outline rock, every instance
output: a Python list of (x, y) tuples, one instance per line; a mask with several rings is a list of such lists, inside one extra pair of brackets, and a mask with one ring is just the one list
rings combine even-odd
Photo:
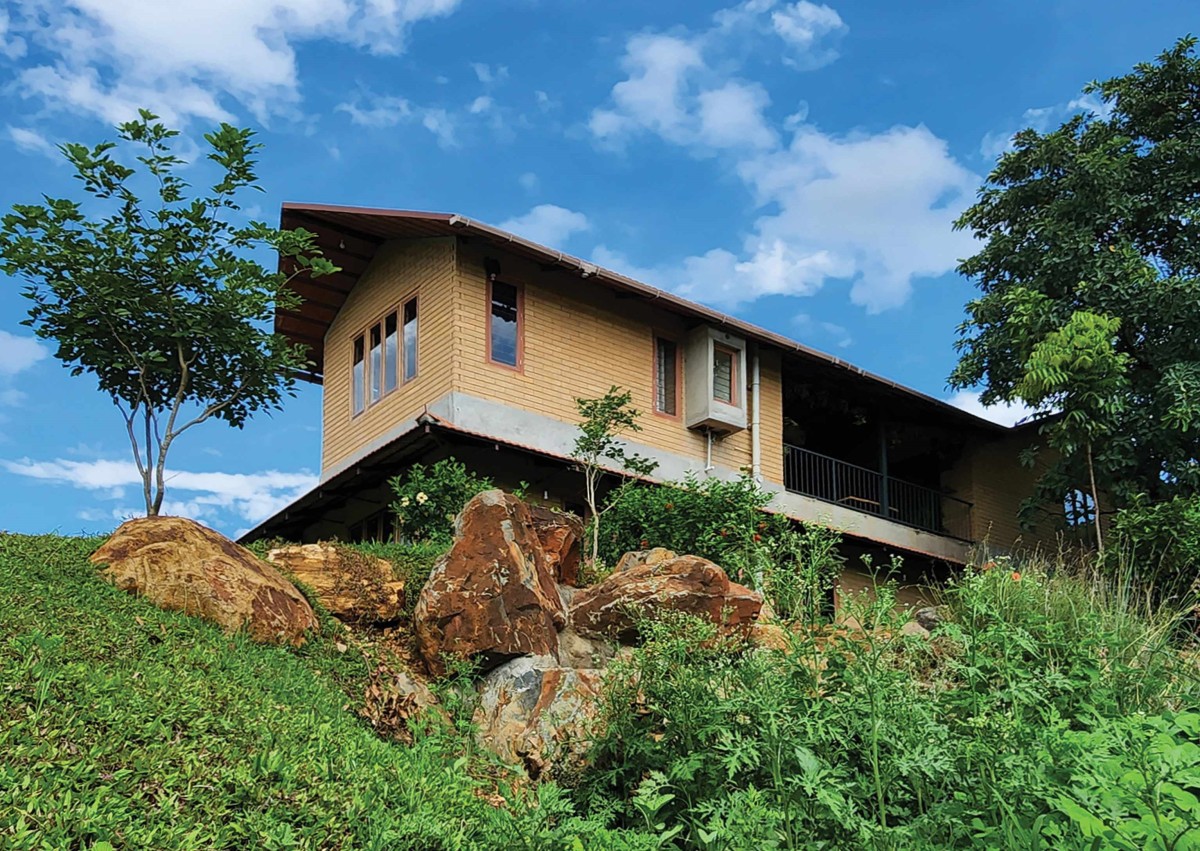
[(529, 506), (529, 511), (534, 530), (539, 540), (552, 576), (560, 583), (570, 586), (576, 585), (578, 581), (584, 525), (582, 520), (576, 515), (542, 506)]
[(432, 674), (445, 673), (445, 655), (476, 659), (484, 672), (515, 656), (532, 655), (554, 656), (557, 651), (557, 632), (565, 623), (565, 612), (526, 506), (522, 501), (497, 489), (480, 493), (469, 501), (456, 521), (455, 540), (449, 551), (438, 560), (416, 603), (413, 620), (418, 647)]
[(906, 622), (901, 629), (901, 635), (912, 636), (923, 638), (930, 638), (931, 632), (915, 620)]
[(650, 549), (626, 552), (618, 561), (612, 573), (621, 573), (641, 565), (653, 566), (677, 558), (676, 553), (661, 547), (655, 547)]
[(397, 620), (402, 612), (404, 597), (404, 582), (395, 575), (391, 563), (383, 559), (366, 555), (346, 547), (317, 542), (317, 544), (295, 545), (272, 549), (266, 559), (309, 587), (324, 606), (335, 616), (345, 621), (363, 624), (389, 623)]
[(569, 621), (581, 635), (613, 638), (627, 642), (636, 636), (637, 615), (652, 617), (662, 610), (684, 612), (720, 625), (727, 631), (739, 628), (749, 628), (759, 614), (763, 600), (760, 595), (743, 586), (732, 583), (720, 567), (705, 559), (695, 556), (679, 556), (657, 563), (644, 562), (614, 573), (601, 583), (581, 590), (575, 595), (570, 608)]
[(561, 667), (553, 657), (537, 656), (515, 659), (492, 671), (479, 685), (479, 704), (475, 714), (477, 742), (510, 763), (523, 764), (531, 779), (552, 776), (556, 770), (582, 758), (589, 743), (589, 727), (596, 714), (601, 676), (598, 670)]
[(408, 742), (412, 741), (407, 720), (432, 709), (443, 712), (435, 696), (424, 683), (416, 679), (406, 670), (381, 662), (371, 674), (364, 692), (364, 702), (360, 713), (380, 736), (399, 739)]
[(944, 607), (938, 606), (931, 606), (922, 608), (916, 610), (913, 615), (915, 622), (926, 630), (931, 632), (937, 628), (944, 620)]
[(618, 647), (607, 639), (582, 636), (573, 629), (569, 627), (559, 633), (559, 660), (564, 665), (576, 668), (603, 668), (617, 655)]
[(144, 597), (163, 609), (175, 610), (211, 621), (229, 632), (245, 630), (255, 642), (304, 644), (305, 632), (319, 628), (314, 612), (300, 592), (273, 567), (220, 534), (186, 518), (161, 516), (135, 519), (122, 524), (91, 557), (92, 563), (108, 565), (101, 576), (122, 590)]
[(749, 630), (749, 639), (754, 645), (768, 649), (783, 652), (789, 652), (793, 646), (787, 630), (775, 623), (755, 622)]

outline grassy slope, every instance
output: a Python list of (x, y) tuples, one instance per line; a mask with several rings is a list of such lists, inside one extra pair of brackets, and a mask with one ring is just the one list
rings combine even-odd
[(99, 540), (0, 535), (0, 848), (350, 848), (613, 847), (624, 842), (564, 813), (561, 804), (497, 810), (481, 799), (449, 735), (421, 736), (412, 748), (379, 740), (346, 708), (347, 694), (366, 673), (362, 658), (337, 653), (331, 638), (317, 639), (301, 652), (255, 645), (238, 636), (228, 637), (204, 622), (154, 608), (101, 582), (85, 559)]

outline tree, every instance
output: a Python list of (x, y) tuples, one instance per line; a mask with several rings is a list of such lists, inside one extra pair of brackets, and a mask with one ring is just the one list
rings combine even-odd
[(957, 388), (980, 386), (983, 404), (1024, 400), (1040, 407), (1049, 444), (1061, 452), (1041, 480), (1037, 496), (1043, 505), (1061, 505), (1066, 492), (1093, 478), (1119, 508), (1141, 492), (1156, 500), (1197, 492), (1200, 479), (1200, 72), (1194, 39), (1190, 37), (1126, 75), (1085, 86), (1085, 94), (1098, 99), (1095, 111), (1077, 115), (1044, 135), (1027, 128), (1014, 137), (1012, 150), (1002, 155), (974, 203), (956, 223), (983, 242), (979, 252), (960, 263), (959, 272), (974, 279), (982, 295), (969, 303), (958, 343), (961, 359), (950, 380)]
[(656, 468), (658, 463), (635, 453), (628, 452), (617, 436), (624, 431), (636, 432), (642, 430), (637, 421), (641, 413), (631, 406), (631, 393), (614, 385), (601, 397), (593, 399), (576, 398), (575, 403), (581, 419), (572, 455), (579, 463), (585, 476), (585, 498), (591, 515), (592, 537), (590, 559), (595, 562), (599, 549), (599, 533), (601, 516), (616, 504), (616, 500), (610, 498), (602, 509), (599, 505), (598, 489), (604, 474), (614, 467), (619, 471), (639, 476), (649, 476)]
[[(88, 211), (79, 201), (47, 197), (41, 205), (15, 205), (0, 223), (0, 270), (27, 280), (24, 294), (33, 302), (25, 322), (39, 337), (57, 342), (56, 356), (76, 375), (91, 373), (121, 412), (142, 484), (147, 515), (157, 515), (163, 503), (167, 454), (179, 435), (214, 417), (240, 428), (255, 412), (279, 408), (308, 362), (305, 349), (267, 330), (276, 308), (295, 309), (300, 299), (287, 285), (298, 274), (329, 274), (337, 269), (315, 249), (315, 235), (302, 230), (278, 230), (259, 222), (233, 223), (243, 217), (237, 198), (245, 191), (259, 189), (254, 156), (260, 148), (251, 131), (224, 124), (204, 136), (220, 178), (204, 193), (188, 198), (188, 185), (178, 173), (188, 165), (170, 151), (177, 134), (144, 109), (138, 119), (118, 126), (119, 143), (60, 146), (90, 200)], [(294, 272), (269, 271), (246, 254), (264, 246), (289, 259)]]

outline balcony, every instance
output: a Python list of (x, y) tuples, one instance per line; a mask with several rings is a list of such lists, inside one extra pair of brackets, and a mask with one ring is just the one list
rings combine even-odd
[(882, 473), (852, 464), (792, 445), (784, 444), (784, 483), (788, 491), (884, 518), (920, 530), (946, 536), (966, 542), (971, 540), (971, 504), (930, 488), (886, 476)]

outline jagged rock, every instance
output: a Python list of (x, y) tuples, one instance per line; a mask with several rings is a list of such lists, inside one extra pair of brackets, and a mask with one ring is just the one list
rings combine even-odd
[(390, 562), (346, 548), (324, 543), (293, 545), (272, 549), (266, 559), (309, 587), (324, 606), (338, 619), (363, 624), (393, 622), (401, 616), (404, 598), (404, 581), (396, 576)]
[(749, 639), (754, 645), (768, 649), (784, 652), (789, 652), (793, 646), (787, 630), (775, 623), (755, 622), (749, 630)]
[(661, 547), (655, 547), (650, 549), (626, 552), (618, 561), (613, 570), (614, 573), (621, 573), (640, 565), (654, 566), (678, 557), (676, 553)]
[(484, 491), (470, 500), (456, 520), (454, 545), (436, 564), (417, 601), (413, 619), (419, 650), (433, 674), (445, 673), (445, 655), (476, 659), (485, 671), (515, 656), (557, 654), (557, 632), (565, 623), (564, 609), (528, 510), (522, 500), (498, 490)]
[(229, 632), (244, 630), (257, 642), (303, 644), (306, 632), (319, 628), (314, 612), (299, 591), (273, 567), (220, 534), (186, 518), (160, 516), (127, 520), (91, 557), (92, 563), (108, 565), (100, 575), (123, 591), (144, 597), (163, 609), (176, 610), (211, 621)]
[(581, 543), (584, 533), (584, 522), (574, 514), (558, 511), (544, 506), (532, 505), (529, 509), (530, 517), (546, 558), (547, 564), (552, 576), (560, 583), (570, 586), (577, 585), (579, 575)]
[(582, 635), (613, 638), (627, 642), (636, 636), (637, 616), (652, 617), (665, 610), (684, 612), (708, 620), (729, 630), (749, 627), (758, 617), (763, 601), (762, 596), (743, 586), (732, 583), (720, 567), (703, 558), (685, 555), (656, 563), (643, 562), (620, 572), (615, 572), (601, 583), (581, 590), (574, 596), (569, 613), (570, 624)]
[(537, 656), (515, 659), (494, 670), (480, 683), (478, 708), (475, 715), (477, 742), (511, 763), (522, 764), (532, 779), (553, 775), (554, 770), (582, 757), (587, 748), (590, 724), (597, 710), (601, 674), (599, 670), (561, 667), (553, 657)]
[(559, 633), (559, 659), (563, 665), (578, 668), (603, 668), (618, 655), (618, 647), (611, 641), (601, 638), (584, 636), (569, 627)]

